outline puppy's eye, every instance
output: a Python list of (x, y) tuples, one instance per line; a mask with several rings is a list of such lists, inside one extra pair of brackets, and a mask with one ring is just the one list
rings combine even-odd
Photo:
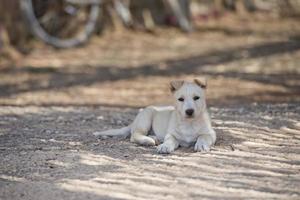
[(184, 97), (183, 99), (182, 97), (177, 100), (183, 102), (184, 101)]
[(201, 98), (198, 96), (194, 96), (193, 98), (195, 101)]

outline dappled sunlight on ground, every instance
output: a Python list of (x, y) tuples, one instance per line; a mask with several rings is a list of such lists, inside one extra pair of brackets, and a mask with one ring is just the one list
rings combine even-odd
[[(299, 199), (300, 165), (300, 123), (300, 47), (298, 22), (292, 19), (274, 22), (265, 19), (263, 23), (244, 21), (231, 25), (225, 24), (200, 26), (198, 30), (188, 36), (173, 30), (159, 30), (154, 34), (135, 32), (106, 35), (100, 38), (93, 38), (89, 44), (83, 48), (61, 50), (39, 47), (23, 59), (17, 66), (1, 68), (0, 79), (0, 199), (46, 200), (69, 199), (174, 199), (262, 199)], [(155, 147), (142, 147), (120, 138), (97, 139), (91, 134), (97, 131), (125, 126), (131, 123), (139, 108), (151, 104), (163, 105), (172, 103), (169, 87), (170, 80), (177, 79), (191, 80), (204, 75), (208, 80), (207, 98), (213, 126), (217, 134), (217, 142), (209, 153), (195, 153), (192, 148), (180, 148), (172, 155), (157, 155)]]
[(218, 136), (217, 143), (209, 153), (196, 153), (190, 148), (181, 148), (172, 155), (158, 155), (154, 147), (142, 147), (120, 138), (97, 139), (92, 136), (93, 132), (130, 123), (137, 111), (137, 109), (69, 107), (13, 107), (0, 111), (0, 118), (2, 129), (0, 148), (0, 155), (4, 164), (0, 166), (0, 194), (4, 197), (10, 199), (59, 199), (63, 198), (118, 199), (153, 199), (196, 198), (200, 196), (204, 198), (279, 198), (288, 199), (299, 196), (298, 185), (300, 179), (299, 174), (299, 163), (300, 111), (298, 104), (269, 104), (257, 105), (253, 104), (245, 106), (212, 107), (210, 110), (214, 127)]
[[(208, 100), (213, 104), (224, 104), (242, 102), (273, 102), (300, 101), (300, 74), (300, 43), (297, 36), (300, 32), (295, 25), (295, 20), (288, 20), (274, 21), (267, 19), (254, 23), (250, 20), (242, 23), (247, 24), (243, 28), (251, 32), (244, 32), (238, 28), (240, 21), (233, 25), (225, 20), (223, 25), (214, 25), (223, 28), (209, 31), (198, 31), (187, 36), (174, 30), (161, 30), (154, 35), (138, 32), (127, 32), (120, 34), (107, 34), (99, 39), (95, 38), (87, 47), (58, 51), (50, 48), (40, 47), (24, 58), (18, 66), (2, 70), (0, 74), (0, 105), (101, 105), (138, 107), (153, 104), (169, 104), (168, 82), (173, 79), (192, 79), (199, 76), (205, 76), (209, 79)], [(232, 30), (232, 33), (224, 32), (223, 29)]]

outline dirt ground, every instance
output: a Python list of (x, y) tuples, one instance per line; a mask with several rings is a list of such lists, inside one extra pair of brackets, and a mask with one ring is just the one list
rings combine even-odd
[[(278, 20), (267, 18), (260, 18), (252, 20), (224, 18), (220, 21), (199, 26), (194, 33), (187, 35), (174, 30), (159, 29), (155, 33), (129, 32), (108, 33), (99, 38), (94, 38), (85, 47), (66, 50), (57, 50), (39, 45), (28, 55), (13, 65), (2, 66), (0, 73), (0, 199), (50, 200), (65, 199), (300, 199), (300, 30), (299, 21), (294, 19)], [(190, 148), (181, 148), (172, 155), (158, 155), (154, 147), (142, 147), (120, 138), (97, 139), (92, 136), (93, 132), (114, 127), (121, 127), (130, 123), (140, 107), (152, 104), (167, 104), (171, 103), (168, 88), (168, 81), (175, 79), (192, 79), (199, 76), (208, 77), (208, 102), (214, 128), (217, 133), (217, 143), (209, 153), (196, 153)]]

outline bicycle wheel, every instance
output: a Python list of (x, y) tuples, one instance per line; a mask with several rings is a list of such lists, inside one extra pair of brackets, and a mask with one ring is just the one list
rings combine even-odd
[(58, 48), (68, 48), (80, 45), (86, 42), (92, 34), (95, 29), (96, 24), (100, 11), (100, 7), (97, 0), (88, 0), (84, 1), (72, 0), (21, 0), (21, 8), (28, 23), (30, 29), (34, 36), (51, 45)]

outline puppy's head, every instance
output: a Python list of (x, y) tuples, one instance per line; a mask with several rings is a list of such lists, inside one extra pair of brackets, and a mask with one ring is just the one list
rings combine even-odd
[(207, 85), (206, 80), (195, 79), (194, 82), (178, 81), (172, 81), (170, 84), (170, 89), (172, 93), (175, 100), (175, 106), (177, 111), (183, 119), (192, 119), (196, 118), (206, 109), (205, 92)]

